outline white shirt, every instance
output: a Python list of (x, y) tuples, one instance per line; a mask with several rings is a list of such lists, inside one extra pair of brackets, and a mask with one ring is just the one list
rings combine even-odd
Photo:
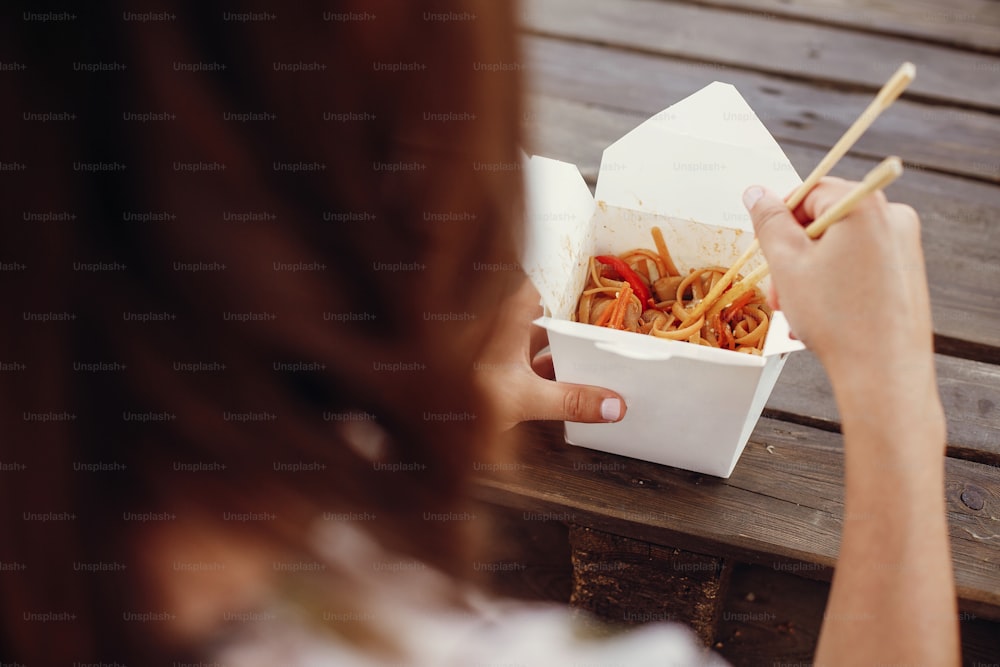
[(270, 620), (247, 626), (213, 656), (219, 664), (244, 667), (404, 667), (722, 667), (728, 663), (705, 648), (688, 628), (673, 624), (650, 624), (614, 635), (597, 638), (585, 636), (588, 621), (566, 606), (487, 599), (475, 593), (465, 595), (467, 609), (460, 612), (435, 602), (435, 592), (453, 583), (436, 571), (414, 567), (393, 577), (358, 564), (387, 561), (385, 552), (358, 529), (342, 524), (332, 529), (326, 527), (320, 541), (332, 561), (344, 566), (365, 592), (364, 611), (329, 617), (335, 622), (376, 623), (380, 632), (390, 637), (401, 653), (401, 658), (379, 656), (334, 632), (328, 632), (285, 603), (276, 606), (274, 612), (262, 615)]

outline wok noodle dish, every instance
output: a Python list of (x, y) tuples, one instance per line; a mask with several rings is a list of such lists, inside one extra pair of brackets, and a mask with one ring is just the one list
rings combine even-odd
[[(579, 322), (757, 355), (761, 354), (771, 314), (764, 295), (758, 287), (749, 291), (724, 308), (713, 308), (704, 313), (695, 312), (701, 301), (724, 275), (728, 267), (712, 266), (693, 269), (683, 276), (675, 266), (659, 228), (653, 227), (652, 232), (655, 249), (638, 248), (616, 255), (598, 255), (590, 258), (587, 281), (578, 303), (575, 319)], [(721, 296), (719, 303), (724, 303), (731, 286)]]

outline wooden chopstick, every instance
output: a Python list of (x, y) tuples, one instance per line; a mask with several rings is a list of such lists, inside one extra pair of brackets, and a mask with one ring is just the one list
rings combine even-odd
[[(915, 78), (915, 65), (906, 61), (883, 86), (874, 99), (802, 183), (793, 192), (786, 201), (790, 210), (794, 210), (822, 178), (826, 176), (881, 113), (892, 104)], [(760, 249), (756, 238), (695, 308), (681, 326), (692, 323), (714, 305), (731, 283), (739, 271), (753, 256)]]
[(835, 165), (872, 124), (878, 116), (893, 103), (915, 78), (915, 66), (910, 62), (904, 62), (883, 87), (865, 110), (832, 148), (805, 180), (792, 194), (787, 201), (789, 209), (794, 210), (818, 182), (831, 171)]
[[(805, 228), (805, 232), (812, 238), (818, 238), (834, 223), (846, 217), (861, 200), (874, 192), (885, 188), (899, 177), (903, 171), (901, 160), (895, 156), (890, 156), (874, 168), (853, 188), (842, 198)], [(769, 267), (766, 261), (736, 284), (726, 294), (726, 299), (717, 301), (708, 312), (707, 322), (726, 307), (754, 288), (759, 281), (769, 273)]]

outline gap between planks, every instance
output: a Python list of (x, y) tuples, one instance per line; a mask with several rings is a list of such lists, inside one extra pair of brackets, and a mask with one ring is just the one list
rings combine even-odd
[(522, 25), (528, 32), (571, 40), (611, 45), (617, 48), (679, 58), (729, 64), (829, 86), (858, 87), (874, 92), (899, 63), (908, 60), (918, 63), (922, 71), (908, 92), (908, 98), (944, 101), (961, 108), (1000, 111), (1000, 99), (991, 72), (1000, 70), (997, 58), (916, 43), (902, 38), (877, 37), (842, 29), (817, 26), (789, 20), (734, 16), (731, 12), (708, 7), (639, 0), (618, 0), (610, 4), (594, 0), (529, 0), (522, 5)]
[[(873, 98), (870, 92), (848, 93), (785, 80), (733, 67), (708, 71), (699, 64), (643, 54), (628, 53), (609, 47), (571, 43), (551, 38), (527, 36), (523, 41), (525, 62), (529, 65), (528, 89), (531, 94), (563, 99), (616, 113), (636, 113), (641, 119), (659, 112), (670, 103), (685, 97), (714, 79), (735, 85), (758, 117), (778, 140), (822, 146), (825, 152)], [(916, 102), (905, 98), (894, 103), (890, 117), (875, 123), (852, 150), (852, 155), (866, 154), (880, 159), (887, 154), (900, 154), (911, 170), (918, 169), (1000, 183), (1000, 135), (996, 134), (997, 114), (957, 110), (951, 106)]]
[[(707, 7), (769, 18), (773, 17), (821, 26), (829, 26), (882, 37), (906, 39), (917, 42), (980, 54), (1000, 54), (1000, 8), (995, 8), (996, 17), (982, 17), (978, 15), (961, 13), (975, 11), (983, 3), (967, 0), (951, 0), (943, 9), (948, 10), (940, 18), (974, 18), (982, 22), (972, 24), (971, 30), (941, 30), (939, 26), (924, 25), (917, 17), (930, 18), (930, 9), (942, 10), (941, 3), (932, 0), (920, 15), (921, 10), (913, 0), (886, 3), (856, 2), (852, 6), (821, 8), (815, 2), (797, 3), (792, 0), (657, 0), (661, 2)], [(849, 1), (840, 5), (852, 5)]]

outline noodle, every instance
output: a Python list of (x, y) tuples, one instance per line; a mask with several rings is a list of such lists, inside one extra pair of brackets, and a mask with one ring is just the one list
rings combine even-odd
[[(576, 314), (576, 321), (734, 351), (761, 355), (772, 313), (760, 289), (756, 287), (719, 312), (700, 316), (686, 327), (681, 327), (697, 305), (726, 272), (726, 267), (710, 266), (691, 270), (685, 277), (676, 269), (659, 228), (653, 227), (652, 234), (656, 250), (641, 248), (631, 250), (616, 256), (604, 255), (591, 258), (588, 268), (588, 279), (580, 298)], [(646, 303), (642, 303), (640, 296), (649, 298)]]

